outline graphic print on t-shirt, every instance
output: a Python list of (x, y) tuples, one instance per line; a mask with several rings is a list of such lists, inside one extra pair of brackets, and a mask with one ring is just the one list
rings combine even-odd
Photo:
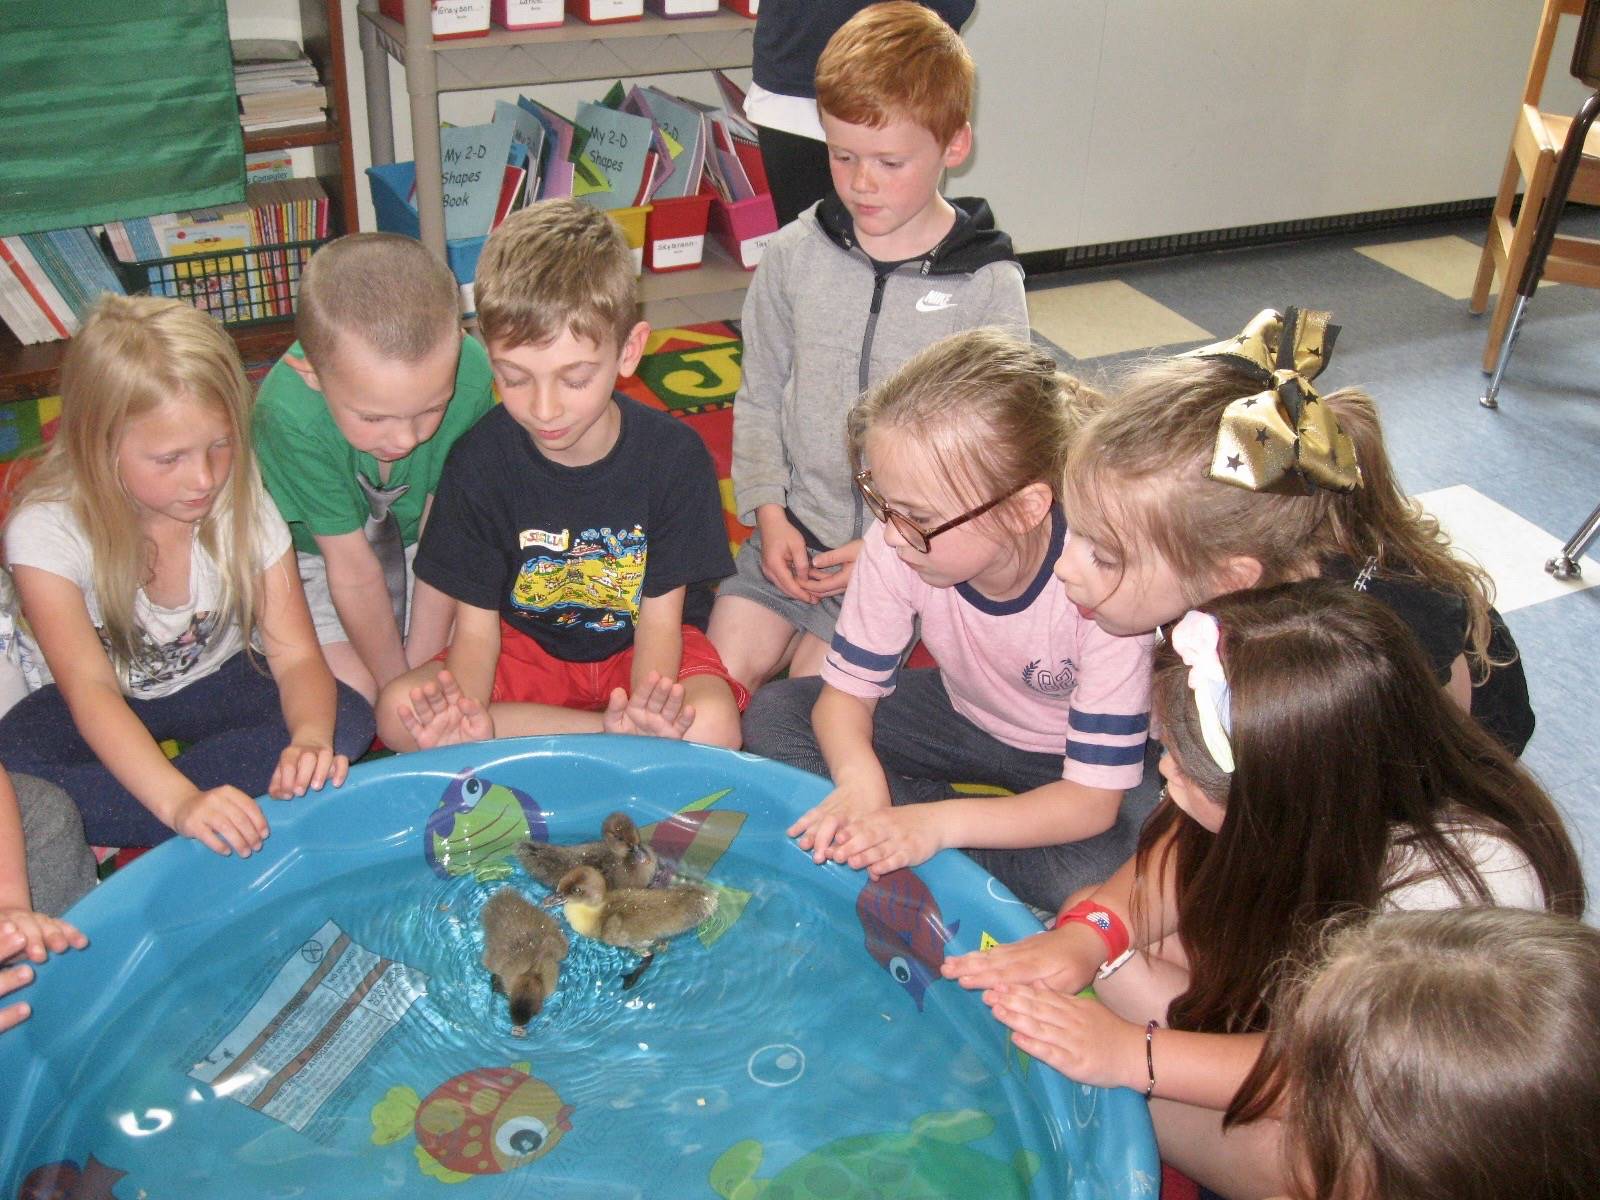
[(158, 645), (141, 632), (140, 657), (130, 666), (128, 686), (130, 694), (137, 695), (182, 677), (194, 667), (216, 629), (219, 618), (217, 613), (207, 611), (193, 613), (187, 628), (175, 639), (163, 645)]
[(1041, 665), (1042, 660), (1036, 659), (1029, 662), (1022, 670), (1022, 681), (1030, 688), (1044, 695), (1055, 697), (1070, 696), (1076, 688), (1076, 668), (1071, 659), (1061, 659), (1057, 668)]
[(609, 526), (586, 529), (574, 540), (565, 529), (557, 533), (534, 530), (523, 531), (519, 539), (524, 547), (535, 546), (546, 552), (524, 560), (512, 586), (511, 602), (514, 607), (558, 626), (580, 626), (600, 632), (624, 630), (637, 621), (647, 556), (647, 540), (640, 524), (628, 531), (615, 534)]

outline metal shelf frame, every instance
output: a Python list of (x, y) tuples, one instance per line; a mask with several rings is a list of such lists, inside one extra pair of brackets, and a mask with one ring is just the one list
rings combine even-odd
[[(445, 250), (438, 98), (440, 93), (750, 66), (755, 22), (736, 13), (668, 20), (647, 12), (640, 21), (593, 25), (569, 22), (557, 28), (516, 32), (494, 29), (487, 36), (439, 41), (432, 38), (430, 0), (405, 0), (405, 23), (396, 22), (377, 11), (376, 0), (362, 0), (358, 12), (372, 161), (378, 164), (394, 162), (392, 101), (387, 61), (391, 57), (404, 68), (417, 173), (417, 200), (422, 242), (443, 259)], [(666, 281), (696, 275), (696, 271), (663, 277), (662, 295), (677, 294)]]

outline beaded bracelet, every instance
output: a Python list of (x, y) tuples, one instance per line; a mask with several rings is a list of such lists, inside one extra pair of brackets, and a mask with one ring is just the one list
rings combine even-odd
[(1158, 1025), (1157, 1019), (1152, 1019), (1147, 1023), (1145, 1033), (1148, 1082), (1143, 1095), (1148, 1100), (1152, 1096), (1156, 1080), (1153, 1062), (1153, 1035)]

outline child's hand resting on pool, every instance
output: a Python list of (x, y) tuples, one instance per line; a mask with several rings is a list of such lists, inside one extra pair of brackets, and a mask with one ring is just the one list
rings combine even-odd
[(875, 878), (901, 868), (919, 865), (947, 846), (940, 805), (935, 804), (875, 809), (847, 821), (837, 835), (834, 857), (855, 869), (865, 868)]
[(268, 795), (275, 799), (286, 800), (305, 795), (307, 790), (321, 790), (327, 782), (336, 787), (342, 786), (348, 772), (349, 762), (345, 756), (336, 754), (331, 745), (325, 744), (319, 739), (303, 736), (292, 741), (282, 752), (268, 786)]
[(1144, 1029), (1121, 1018), (1097, 1000), (1062, 993), (1038, 984), (1022, 984), (986, 991), (983, 997), (997, 1019), (1013, 1031), (1013, 1041), (1020, 1050), (1046, 1063), (1076, 1082), (1101, 1087), (1126, 1087), (1142, 1091), (1148, 1082)]
[(255, 800), (235, 786), (222, 785), (214, 788), (194, 791), (179, 798), (168, 813), (157, 812), (177, 833), (197, 840), (215, 852), (226, 856), (233, 852), (244, 858), (260, 848), (269, 831), (267, 822)]
[(796, 838), (801, 849), (810, 851), (814, 862), (820, 864), (830, 859), (842, 863), (845, 857), (835, 843), (845, 827), (855, 820), (891, 807), (888, 784), (874, 758), (869, 767), (854, 773), (842, 771), (836, 776), (834, 789), (821, 803), (804, 813), (787, 831), (788, 836)]
[(1105, 943), (1085, 924), (1071, 923), (993, 948), (949, 957), (941, 964), (941, 973), (969, 989), (991, 989), (1040, 983), (1060, 993), (1074, 994), (1092, 982), (1105, 956)]
[[(29, 910), (0, 908), (0, 957), (1, 962), (15, 956), (23, 956), (36, 963), (44, 963), (50, 953), (60, 954), (70, 948), (83, 949), (88, 945), (87, 938), (73, 925), (65, 920)], [(20, 947), (10, 949), (16, 939), (13, 935), (21, 935)]]
[[(87, 938), (69, 923), (25, 910), (0, 910), (0, 963), (8, 964), (0, 972), (0, 996), (9, 995), (33, 982), (36, 973), (30, 962), (13, 962), (22, 955), (41, 963), (47, 956), (46, 951), (60, 953), (69, 948), (81, 949), (87, 946)], [(25, 1002), (0, 1007), (0, 1033), (19, 1024), (31, 1015), (31, 1006)], [(36, 935), (39, 939), (37, 951), (31, 941)]]

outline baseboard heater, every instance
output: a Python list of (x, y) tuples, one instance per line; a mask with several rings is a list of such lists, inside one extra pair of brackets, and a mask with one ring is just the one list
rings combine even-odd
[(1477, 216), (1486, 219), (1492, 208), (1493, 197), (1473, 199), (1174, 234), (1019, 254), (1019, 259), (1027, 275), (1032, 276), (1220, 250), (1287, 242)]

